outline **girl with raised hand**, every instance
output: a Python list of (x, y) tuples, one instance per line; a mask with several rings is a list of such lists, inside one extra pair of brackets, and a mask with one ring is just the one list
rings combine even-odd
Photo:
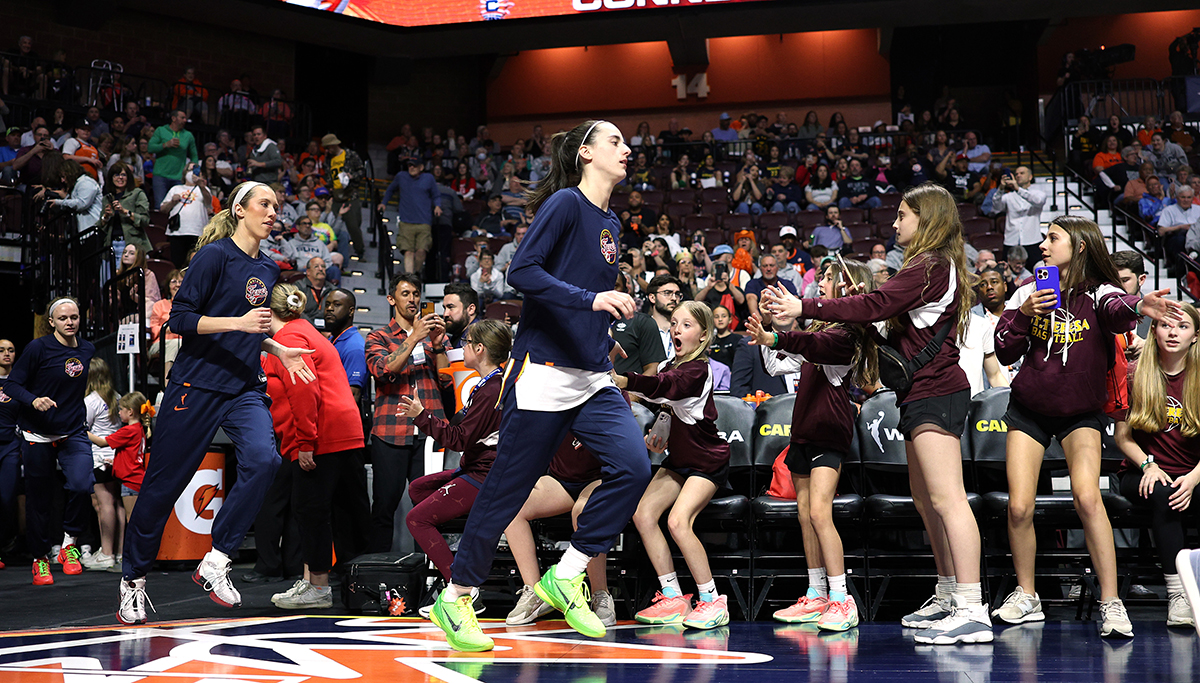
[(168, 325), (184, 338), (162, 398), (155, 449), (147, 467), (139, 498), (126, 527), (118, 619), (127, 625), (146, 622), (146, 577), (156, 557), (170, 511), (200, 465), (218, 428), (222, 428), (236, 448), (237, 477), (212, 525), (213, 546), (193, 575), (193, 580), (205, 588), (216, 603), (228, 607), (239, 607), (242, 599), (229, 577), (232, 561), (280, 464), (259, 355), (264, 351), (278, 357), (293, 381), (316, 379), (302, 358), (312, 351), (287, 348), (270, 339), (271, 311), (266, 305), (279, 274), (279, 266), (259, 252), (260, 242), (270, 234), (279, 209), (273, 189), (251, 180), (236, 187), (228, 208), (215, 215), (205, 228), (185, 278), (174, 299)]
[[(862, 324), (887, 321), (887, 343), (906, 359), (914, 359), (928, 348), (928, 361), (913, 375), (910, 387), (895, 387), (900, 411), (899, 429), (904, 435), (913, 498), (929, 534), (939, 578), (935, 594), (923, 607), (901, 619), (905, 627), (920, 629), (913, 637), (918, 643), (941, 644), (988, 642), (993, 640), (991, 620), (983, 601), (980, 580), (980, 537), (977, 523), (969, 506), (963, 480), (960, 443), (970, 399), (970, 384), (958, 364), (958, 339), (964, 336), (974, 298), (971, 275), (966, 267), (961, 220), (952, 196), (940, 185), (926, 183), (906, 190), (894, 223), (897, 243), (906, 248), (904, 265), (897, 274), (873, 292), (834, 299), (798, 299), (777, 291), (764, 293), (764, 302), (774, 316)], [(940, 345), (933, 345), (939, 335), (943, 340)]]
[[(873, 330), (857, 325), (816, 321), (808, 330), (779, 333), (767, 332), (756, 317), (747, 323), (752, 343), (761, 347), (766, 368), (772, 375), (800, 372), (793, 412), (789, 449), (785, 462), (792, 475), (809, 577), (809, 590), (793, 605), (775, 612), (774, 619), (789, 623), (815, 622), (823, 630), (844, 631), (859, 625), (858, 607), (847, 593), (843, 544), (833, 522), (833, 503), (843, 463), (850, 451), (857, 414), (849, 392), (851, 385), (866, 386), (878, 381), (878, 362)], [(833, 300), (845, 296), (846, 291), (872, 292), (876, 288), (869, 267), (857, 261), (831, 263), (820, 283), (821, 299)]]
[(1130, 383), (1130, 409), (1127, 420), (1117, 424), (1115, 438), (1127, 460), (1120, 475), (1120, 489), (1123, 496), (1151, 509), (1151, 529), (1162, 563), (1169, 602), (1167, 626), (1195, 626), (1194, 609), (1185, 593), (1181, 575), (1176, 572), (1176, 559), (1185, 549), (1184, 515), (1190, 513), (1195, 517), (1192, 497), (1200, 478), (1200, 344), (1197, 337), (1200, 326), (1200, 314), (1191, 304), (1183, 303), (1183, 320), (1154, 322), (1151, 327), (1152, 343), (1146, 344)]
[[(714, 380), (707, 354), (715, 329), (711, 310), (702, 302), (683, 301), (671, 315), (670, 334), (675, 350), (674, 360), (662, 362), (656, 375), (649, 376), (632, 373), (613, 376), (617, 386), (650, 402), (669, 407), (669, 431), (665, 441), (657, 425), (645, 438), (646, 445), (654, 452), (670, 451), (651, 480), (633, 517), (661, 586), (653, 604), (636, 615), (638, 622), (653, 624), (681, 623), (690, 628), (712, 629), (729, 623), (727, 597), (717, 593), (705, 550), (692, 527), (698, 515), (727, 480), (730, 454), (728, 443), (719, 435), (715, 422), (717, 415), (713, 394)], [(668, 526), (697, 584), (699, 600), (693, 610), (690, 595), (684, 595), (674, 568), (669, 547), (658, 522), (669, 509)]]
[(1179, 304), (1163, 298), (1170, 290), (1151, 292), (1143, 298), (1125, 293), (1098, 225), (1082, 217), (1062, 216), (1053, 220), (1040, 247), (1046, 266), (1058, 267), (1060, 278), (1061, 301), (1053, 289), (1040, 288), (1036, 279), (1015, 290), (997, 324), (994, 343), (998, 362), (1006, 365), (1024, 357), (1022, 368), (1014, 377), (1005, 421), (1008, 426), (1006, 457), (1009, 489), (1008, 532), (1018, 586), (992, 615), (1012, 624), (1045, 619), (1035, 587), (1036, 538), (1033, 523), (1036, 490), (1046, 448), (1057, 437), (1065, 453), (1075, 503), (1100, 586), (1101, 637), (1133, 637), (1132, 625), (1118, 593), (1115, 544), (1099, 487), (1104, 406), (1108, 398), (1106, 377), (1115, 357), (1114, 335), (1134, 330), (1141, 315), (1172, 323), (1180, 317)]

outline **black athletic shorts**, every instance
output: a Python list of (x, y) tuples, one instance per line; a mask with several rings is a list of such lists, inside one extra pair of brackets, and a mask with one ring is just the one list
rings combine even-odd
[(705, 472), (695, 468), (685, 467), (672, 467), (665, 463), (661, 466), (680, 475), (685, 481), (689, 477), (700, 477), (708, 480), (714, 483), (719, 490), (725, 488), (728, 481), (729, 469), (728, 463), (725, 463), (721, 468), (714, 472)]
[(970, 390), (966, 389), (950, 395), (926, 398), (906, 403), (900, 406), (899, 430), (904, 436), (906, 440), (910, 440), (915, 429), (924, 424), (932, 424), (954, 435), (961, 436), (964, 431), (967, 413), (970, 403)]
[(1017, 399), (1010, 396), (1009, 405), (1004, 417), (1009, 431), (1019, 431), (1038, 441), (1044, 449), (1050, 446), (1052, 438), (1056, 438), (1060, 441), (1076, 429), (1089, 428), (1101, 432), (1105, 429), (1102, 411), (1098, 411), (1068, 416), (1051, 416), (1041, 415), (1020, 403)]
[(792, 443), (785, 458), (785, 463), (790, 472), (799, 475), (809, 475), (814, 467), (827, 467), (837, 470), (846, 459), (847, 454), (839, 450), (807, 443), (802, 444)]
[(559, 483), (573, 500), (578, 500), (584, 489), (585, 489), (593, 482), (585, 482), (581, 483), (577, 482), (569, 482), (550, 475)]

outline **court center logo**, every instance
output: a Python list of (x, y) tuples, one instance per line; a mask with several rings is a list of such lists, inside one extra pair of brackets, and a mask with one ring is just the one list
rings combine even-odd
[(266, 301), (269, 293), (268, 289), (263, 281), (256, 277), (252, 277), (246, 282), (245, 294), (247, 301), (254, 306), (260, 306)]
[(84, 367), (80, 359), (72, 357), (65, 362), (64, 369), (67, 375), (73, 378), (78, 377), (82, 374)]
[(609, 229), (603, 229), (600, 235), (600, 246), (602, 255), (608, 264), (616, 264), (618, 252), (617, 246), (612, 234)]

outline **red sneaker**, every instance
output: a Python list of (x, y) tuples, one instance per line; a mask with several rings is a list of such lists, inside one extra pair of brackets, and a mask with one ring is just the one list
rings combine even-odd
[(35, 559), (32, 566), (33, 580), (33, 585), (51, 585), (55, 582), (51, 574), (48, 560), (43, 559)]
[(80, 560), (81, 554), (74, 543), (61, 547), (57, 558), (62, 567), (65, 574), (74, 575), (80, 574), (84, 571)]

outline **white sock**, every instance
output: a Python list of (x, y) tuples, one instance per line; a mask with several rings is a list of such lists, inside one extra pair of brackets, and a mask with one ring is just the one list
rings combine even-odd
[(65, 547), (69, 545), (75, 544), (76, 538), (68, 534), (64, 533), (64, 535), (62, 543), (62, 547)]
[(1182, 581), (1179, 574), (1164, 574), (1168, 597), (1184, 593)]
[(592, 559), (571, 545), (564, 553), (555, 568), (555, 578), (562, 580), (568, 580), (573, 579), (585, 573), (587, 565)]
[(827, 598), (828, 594), (827, 574), (825, 568), (810, 568), (807, 570), (809, 581), (809, 588), (817, 592), (818, 597)]
[(441, 599), (445, 602), (451, 603), (463, 596), (471, 593), (472, 588), (459, 585), (451, 582), (440, 593)]
[(962, 600), (965, 605), (970, 606), (978, 606), (982, 604), (981, 583), (977, 582), (975, 583), (958, 583), (956, 593)]
[(828, 576), (828, 580), (830, 593), (830, 601), (841, 602), (846, 599), (847, 585), (846, 575), (844, 574)]
[(668, 597), (679, 597), (683, 595), (680, 583), (676, 572), (672, 572), (668, 574), (659, 576), (658, 578), (660, 582), (661, 592)]
[(217, 566), (222, 566), (227, 563), (231, 563), (231, 559), (224, 553), (214, 548), (205, 555), (204, 560), (209, 562)]
[(328, 586), (318, 586), (310, 584), (312, 588), (316, 590), (321, 593), (325, 593), (331, 591), (331, 587), (327, 585)]
[(957, 582), (955, 576), (943, 576), (939, 575), (935, 592), (936, 597), (942, 601), (949, 602), (952, 595), (956, 592)]
[(715, 580), (711, 580), (703, 584), (698, 584), (699, 599), (703, 602), (713, 602), (717, 596), (715, 585)]

